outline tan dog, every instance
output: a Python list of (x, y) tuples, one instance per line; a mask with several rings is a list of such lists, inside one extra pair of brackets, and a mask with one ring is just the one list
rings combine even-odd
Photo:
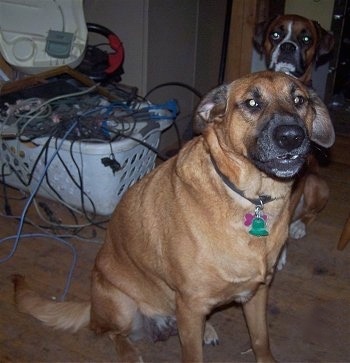
[[(274, 71), (280, 71), (291, 75), (297, 78), (307, 85), (311, 87), (313, 70), (323, 63), (332, 51), (334, 44), (334, 35), (322, 28), (318, 22), (298, 15), (288, 15), (279, 15), (268, 21), (259, 23), (256, 28), (254, 38), (254, 45), (258, 52), (265, 57), (267, 69)], [(297, 179), (293, 189), (291, 208), (292, 216), (289, 233), (292, 238), (298, 239), (305, 236), (307, 227), (325, 207), (329, 198), (329, 188), (326, 182), (319, 174), (319, 166), (314, 154), (308, 157), (308, 166)], [(285, 262), (285, 256), (281, 261), (280, 268)]]
[(88, 325), (97, 333), (108, 332), (115, 345), (121, 361), (137, 361), (141, 359), (131, 341), (146, 334), (155, 339), (163, 339), (178, 332), (184, 362), (202, 362), (202, 342), (217, 343), (216, 331), (205, 321), (208, 314), (216, 307), (231, 301), (242, 303), (257, 361), (266, 362), (274, 360), (270, 351), (266, 318), (267, 295), (277, 259), (287, 237), (289, 216), (289, 200), (293, 178), (300, 170), (309, 151), (310, 139), (328, 148), (334, 142), (334, 132), (326, 108), (314, 93), (306, 88), (298, 81), (282, 73), (262, 72), (247, 76), (228, 85), (221, 86), (209, 93), (202, 101), (197, 109), (196, 128), (203, 134), (188, 142), (177, 155), (162, 164), (128, 190), (117, 207), (108, 226), (105, 242), (97, 256), (92, 274), (91, 303), (52, 302), (39, 297), (27, 287), (23, 276), (14, 276), (18, 308), (51, 326), (75, 330)]

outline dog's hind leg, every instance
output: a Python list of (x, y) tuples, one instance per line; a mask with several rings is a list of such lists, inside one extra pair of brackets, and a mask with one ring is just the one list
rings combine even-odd
[(91, 312), (90, 329), (94, 331), (98, 334), (108, 332), (110, 339), (114, 342), (119, 360), (122, 362), (142, 362), (142, 359), (137, 349), (132, 343), (130, 338), (138, 337), (138, 329), (142, 330), (140, 315), (135, 301), (121, 291), (104, 278), (101, 272), (94, 269), (92, 273), (91, 302)]
[(328, 201), (330, 192), (328, 185), (325, 180), (318, 175), (310, 174), (305, 179), (304, 188), (303, 193), (295, 209), (290, 228), (290, 236), (295, 239), (300, 239), (306, 235), (306, 229), (309, 224), (313, 222), (318, 215), (325, 207)]

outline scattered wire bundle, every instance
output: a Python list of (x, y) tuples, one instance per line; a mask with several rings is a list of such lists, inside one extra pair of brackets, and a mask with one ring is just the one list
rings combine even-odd
[[(78, 164), (73, 155), (74, 142), (79, 141), (97, 143), (103, 142), (109, 144), (122, 139), (128, 138), (148, 148), (158, 155), (158, 150), (144, 141), (132, 136), (137, 123), (169, 119), (172, 123), (178, 112), (177, 105), (172, 101), (160, 106), (136, 102), (128, 105), (121, 102), (110, 103), (97, 95), (85, 95), (94, 90), (94, 87), (83, 91), (58, 97), (45, 101), (38, 99), (28, 99), (18, 102), (14, 105), (7, 105), (7, 109), (3, 111), (2, 128), (8, 125), (16, 126), (17, 130), (17, 146), (13, 151), (13, 143), (9, 144), (5, 138), (1, 140), (3, 150), (12, 156), (16, 164), (16, 168), (8, 162), (8, 169), (17, 176), (23, 186), (27, 187), (31, 184), (34, 177), (34, 172), (42, 155), (46, 163), (50, 148), (54, 147), (51, 140), (55, 140), (55, 148), (58, 139), (62, 138), (73, 118), (77, 121), (76, 125), (66, 138), (71, 141), (69, 152), (79, 180), (75, 180), (69, 168), (59, 153), (57, 155), (71, 180), (93, 204), (92, 200), (84, 193)], [(46, 139), (37, 158), (34, 162), (32, 168), (16, 156), (20, 153), (21, 142), (27, 142), (31, 141), (35, 143), (38, 137)], [(47, 174), (45, 178), (48, 185), (59, 201), (63, 201), (59, 194), (50, 184)], [(3, 163), (2, 168), (2, 180), (6, 180)], [(166, 106), (166, 114), (158, 112), (163, 112)], [(160, 153), (159, 157), (164, 158)]]

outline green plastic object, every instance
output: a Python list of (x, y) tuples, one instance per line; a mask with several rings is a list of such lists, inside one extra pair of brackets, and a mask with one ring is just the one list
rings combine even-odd
[(249, 232), (250, 234), (259, 237), (266, 236), (269, 234), (266, 228), (266, 223), (263, 218), (257, 217), (253, 219), (251, 230), (250, 228)]
[(67, 58), (70, 56), (70, 52), (72, 47), (73, 38), (74, 34), (69, 32), (49, 30), (46, 42), (46, 46), (45, 50), (47, 54), (55, 58)]

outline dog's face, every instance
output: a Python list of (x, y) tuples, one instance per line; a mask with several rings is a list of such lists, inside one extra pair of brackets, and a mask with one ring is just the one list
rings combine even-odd
[(310, 79), (312, 68), (315, 62), (332, 50), (334, 43), (333, 35), (325, 30), (316, 22), (300, 16), (294, 15), (280, 15), (270, 21), (260, 23), (256, 28), (254, 39), (254, 44), (256, 49), (265, 56), (266, 65), (269, 70), (280, 71), (302, 79), (307, 72)]
[(334, 141), (334, 130), (326, 107), (314, 92), (292, 77), (279, 72), (258, 72), (247, 76), (227, 85), (223, 85), (210, 92), (202, 101), (198, 107), (194, 122), (194, 130), (199, 133), (203, 133), (205, 138), (208, 129), (213, 128), (222, 142), (236, 153), (246, 158), (259, 169), (269, 175), (281, 178), (290, 178), (296, 175), (303, 165), (310, 148), (310, 140), (324, 147), (330, 147)]

